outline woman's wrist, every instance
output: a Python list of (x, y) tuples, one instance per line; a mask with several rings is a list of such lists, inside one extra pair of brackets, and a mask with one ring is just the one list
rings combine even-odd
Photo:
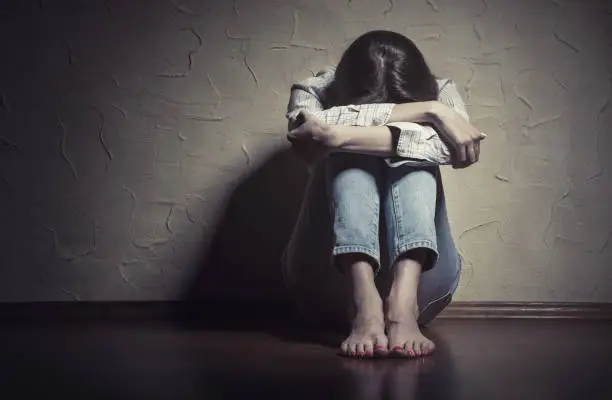
[(325, 145), (329, 148), (331, 152), (341, 152), (346, 145), (350, 143), (352, 135), (351, 126), (339, 125), (328, 125), (327, 137)]
[(444, 120), (448, 115), (449, 108), (441, 102), (437, 101), (431, 101), (433, 102), (428, 102), (429, 108), (425, 115), (425, 120), (421, 122), (437, 124)]
[(392, 135), (388, 126), (362, 126), (340, 125), (330, 125), (330, 136), (327, 143), (327, 146), (330, 152), (340, 152), (364, 154), (379, 156), (390, 157), (395, 155)]

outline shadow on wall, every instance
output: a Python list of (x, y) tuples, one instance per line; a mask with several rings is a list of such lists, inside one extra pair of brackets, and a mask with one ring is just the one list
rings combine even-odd
[(228, 202), (219, 221), (217, 231), (206, 250), (196, 275), (185, 292), (184, 299), (191, 302), (198, 302), (209, 298), (235, 300), (273, 300), (284, 299), (285, 290), (281, 278), (281, 257), (297, 218), (308, 178), (307, 167), (288, 148), (271, 155), (263, 164), (237, 185)]
[[(339, 274), (329, 274), (327, 263), (312, 260), (322, 260), (320, 251), (308, 254), (309, 249), (301, 247), (297, 253), (315, 255), (296, 270), (302, 283), (297, 290), (300, 304), (295, 304), (296, 296), (290, 296), (282, 279), (281, 258), (298, 217), (309, 179), (308, 167), (288, 148), (273, 154), (241, 182), (237, 184), (230, 196), (217, 225), (217, 230), (204, 253), (195, 275), (188, 283), (178, 310), (178, 318), (189, 325), (264, 327), (282, 320), (293, 327), (315, 327), (334, 330), (346, 330), (345, 307), (337, 299), (344, 297), (343, 280)], [(307, 246), (324, 247), (331, 233), (325, 234), (318, 229), (325, 229), (325, 223), (308, 228), (308, 234), (299, 241)], [(388, 269), (383, 269), (377, 279), (379, 289), (385, 298), (391, 284), (391, 276)], [(310, 210), (316, 214), (325, 212), (327, 205), (319, 204)], [(384, 245), (381, 254), (381, 262), (387, 264), (389, 259)], [(381, 239), (385, 240), (385, 231), (381, 223)], [(321, 196), (313, 195), (311, 199), (319, 200)], [(321, 182), (316, 180), (312, 183), (317, 187)], [(314, 190), (320, 195), (322, 190)]]

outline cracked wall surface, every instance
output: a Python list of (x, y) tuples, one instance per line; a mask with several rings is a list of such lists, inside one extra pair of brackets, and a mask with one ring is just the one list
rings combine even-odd
[[(178, 298), (195, 279), (202, 279), (202, 255), (213, 245), (225, 254), (217, 266), (215, 289), (224, 292), (281, 293), (276, 262), (294, 218), (305, 179), (302, 165), (290, 157), (280, 158), (280, 168), (265, 166), (272, 156), (287, 149), (285, 112), (290, 85), (335, 62), (352, 39), (370, 29), (395, 29), (416, 41), (436, 74), (456, 80), (474, 124), (488, 134), (479, 164), (462, 171), (443, 169), (451, 222), (465, 264), (456, 300), (612, 302), (612, 106), (612, 2), (601, 0), (414, 0), (324, 0), (198, 1), (40, 0), (5, 2), (0, 11), (0, 219), (2, 238), (0, 257), (0, 301), (77, 300), (149, 300)], [(234, 215), (232, 228), (219, 239), (224, 220)], [(241, 201), (232, 201), (233, 192), (243, 186), (250, 179)], [(233, 203), (242, 212), (226, 212)], [(258, 239), (258, 248), (244, 248)]]

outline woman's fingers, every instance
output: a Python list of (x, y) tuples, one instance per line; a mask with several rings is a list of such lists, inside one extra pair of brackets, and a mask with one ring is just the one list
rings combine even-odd
[(460, 144), (458, 150), (458, 157), (460, 164), (465, 164), (467, 159), (467, 152), (466, 145), (462, 144)]
[(480, 140), (476, 140), (457, 146), (456, 151), (454, 164), (453, 165), (455, 169), (462, 169), (467, 167), (479, 161), (480, 151)]
[[(462, 169), (467, 167), (467, 165), (465, 161), (465, 146), (461, 145), (462, 146), (458, 146), (456, 150), (454, 155), (453, 166), (454, 169)], [(463, 158), (462, 156), (463, 153)]]
[(302, 126), (299, 127), (290, 131), (287, 135), (288, 140), (297, 139), (303, 139), (308, 137), (308, 133)]
[(466, 161), (469, 166), (477, 161), (477, 157), (475, 145), (475, 142), (471, 142), (466, 145), (466, 151), (467, 159)]

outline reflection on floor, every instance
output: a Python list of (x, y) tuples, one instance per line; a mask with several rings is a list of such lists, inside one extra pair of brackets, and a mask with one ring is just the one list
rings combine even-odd
[(612, 380), (609, 376), (608, 365), (612, 360), (612, 322), (598, 321), (544, 320), (487, 320), (443, 319), (433, 322), (427, 333), (439, 344), (434, 357), (417, 360), (355, 360), (338, 357), (336, 347), (342, 337), (332, 334), (296, 339), (283, 330), (273, 329), (266, 331), (193, 330), (159, 325), (78, 325), (46, 327), (24, 326), (3, 327), (0, 332), (0, 396), (7, 399), (43, 398), (108, 399), (225, 399), (258, 397), (272, 399), (407, 399), (417, 398), (452, 399), (605, 399), (612, 391)]

